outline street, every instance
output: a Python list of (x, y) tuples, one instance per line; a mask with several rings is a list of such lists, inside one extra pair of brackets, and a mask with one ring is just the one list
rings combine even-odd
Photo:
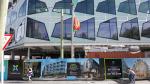
[[(4, 84), (129, 84), (129, 82), (127, 81), (111, 80), (105, 80), (103, 81), (5, 81)], [(135, 84), (150, 84), (150, 80), (139, 80), (141, 81), (136, 81)]]

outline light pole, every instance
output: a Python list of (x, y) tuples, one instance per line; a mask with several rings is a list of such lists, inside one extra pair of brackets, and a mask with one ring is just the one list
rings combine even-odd
[(7, 13), (8, 7), (8, 0), (0, 0), (0, 58), (1, 64), (0, 62), (1, 66), (1, 84), (5, 83), (4, 82), (4, 51), (2, 50), (3, 48), (4, 39), (4, 35), (6, 24)]
[(63, 43), (64, 43), (63, 39), (64, 29), (63, 16), (63, 9), (61, 9), (61, 58), (64, 58), (64, 50)]

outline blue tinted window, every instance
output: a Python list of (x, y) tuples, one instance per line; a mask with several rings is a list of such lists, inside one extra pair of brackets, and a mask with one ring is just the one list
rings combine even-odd
[(112, 19), (106, 21), (100, 24), (99, 29), (97, 35), (99, 37), (111, 39), (118, 40), (118, 36), (117, 25), (117, 19), (116, 18), (112, 18)]
[(12, 12), (10, 18), (11, 16), (10, 23), (14, 23), (12, 22), (16, 21), (17, 17), (17, 12), (14, 11)]
[(26, 36), (32, 38), (44, 40), (49, 40), (48, 34), (44, 23), (38, 21), (28, 18), (27, 21), (27, 27)]
[(140, 34), (144, 37), (146, 37), (150, 38), (150, 21), (143, 23), (143, 24), (142, 34)]
[(139, 12), (146, 13), (150, 14), (150, 1), (146, 1), (146, 2), (141, 3), (139, 7)]
[(94, 15), (94, 0), (85, 0), (80, 2), (79, 2), (76, 7), (75, 10), (75, 12), (78, 12), (88, 14)]
[(25, 1), (22, 5), (19, 11), (19, 17), (27, 15), (26, 14), (26, 8), (27, 4), (26, 0)]
[[(64, 21), (64, 36), (63, 34), (64, 39), (71, 40), (71, 34), (72, 22), (72, 18), (70, 18)], [(52, 37), (59, 38), (61, 37), (61, 22), (57, 23), (56, 22), (52, 35)]]
[(97, 12), (101, 12), (111, 14), (116, 14), (115, 0), (106, 0), (104, 1), (99, 3), (97, 9), (96, 10)]
[(137, 15), (136, 5), (135, 0), (128, 0), (120, 3), (118, 11), (121, 12), (130, 14)]
[(140, 40), (139, 27), (138, 23), (138, 19), (136, 18), (133, 19), (128, 21), (122, 24), (121, 31), (120, 32), (120, 36), (123, 37), (129, 38), (133, 39)]
[(28, 4), (29, 2), (28, 7), (28, 14), (33, 14), (37, 13), (46, 12), (48, 11), (48, 9), (45, 3), (41, 1), (37, 0), (29, 0)]
[(90, 18), (92, 19), (89, 19), (85, 21), (81, 22), (80, 29), (80, 30), (75, 32), (75, 37), (77, 37), (91, 40), (95, 40), (95, 18)]
[(63, 9), (65, 14), (72, 14), (72, 4), (71, 6), (72, 0), (64, 0), (56, 2), (52, 11), (55, 12), (61, 13), (60, 12), (62, 11), (59, 9)]

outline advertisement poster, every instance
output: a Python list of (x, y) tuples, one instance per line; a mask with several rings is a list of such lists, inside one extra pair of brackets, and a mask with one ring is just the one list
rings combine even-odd
[(73, 62), (71, 63), (67, 63), (67, 76), (80, 76), (81, 75), (81, 71), (80, 64), (77, 62)]
[(22, 79), (22, 78), (23, 68), (22, 70), (23, 66), (23, 61), (17, 60), (9, 60), (8, 63), (8, 79), (11, 80), (18, 80)]
[(121, 59), (105, 59), (106, 67), (106, 78), (109, 79), (117, 79), (122, 77), (122, 63)]
[(91, 58), (84, 58), (79, 59), (48, 59), (42, 60), (41, 69), (41, 77), (45, 78), (49, 78), (49, 80), (67, 80), (67, 76), (77, 76), (77, 79), (82, 80), (99, 80), (100, 78), (100, 70), (99, 59)]
[(150, 79), (150, 60), (149, 62), (150, 59), (148, 58), (126, 58), (122, 60), (123, 75), (124, 78), (127, 78), (128, 76), (128, 68), (131, 68), (133, 71), (134, 69), (134, 71), (136, 74), (136, 79)]

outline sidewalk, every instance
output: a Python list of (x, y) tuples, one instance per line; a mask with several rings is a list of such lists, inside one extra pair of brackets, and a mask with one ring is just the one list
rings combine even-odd
[[(128, 81), (114, 80), (106, 80), (102, 81), (5, 81), (4, 84), (129, 84)], [(150, 80), (138, 80), (140, 81), (136, 81), (135, 84), (150, 84)]]

